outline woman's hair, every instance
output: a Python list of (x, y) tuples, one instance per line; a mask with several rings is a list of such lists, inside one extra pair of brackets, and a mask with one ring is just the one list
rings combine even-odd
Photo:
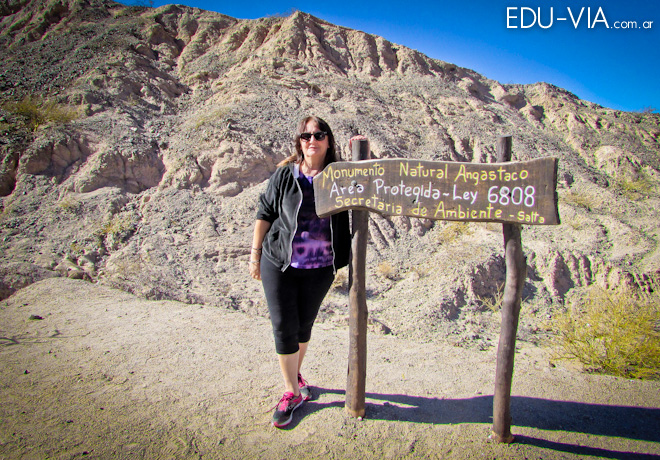
[(311, 121), (317, 124), (320, 131), (326, 132), (328, 143), (328, 149), (325, 156), (325, 166), (333, 162), (341, 160), (336, 149), (335, 138), (329, 125), (321, 118), (314, 116), (308, 116), (299, 123), (297, 132), (294, 137), (295, 153), (288, 157), (277, 165), (278, 167), (286, 165), (293, 162), (300, 163), (303, 159), (303, 154), (301, 144), (300, 134), (304, 133), (306, 129), (306, 125)]

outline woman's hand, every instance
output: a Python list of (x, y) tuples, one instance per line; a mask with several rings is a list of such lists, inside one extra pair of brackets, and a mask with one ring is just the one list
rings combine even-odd
[(258, 219), (255, 222), (251, 249), (249, 259), (249, 272), (251, 277), (256, 280), (261, 280), (260, 266), (260, 262), (262, 254), (262, 249), (264, 238), (271, 226), (270, 222)]
[(363, 140), (367, 140), (368, 142), (368, 138), (366, 136), (362, 135), (356, 135), (352, 137), (351, 137), (349, 141), (349, 149), (352, 149), (352, 142), (354, 141)]
[(253, 248), (250, 253), (249, 268), (249, 272), (251, 277), (256, 280), (261, 280), (260, 268), (261, 250), (256, 250), (258, 249)]
[(251, 260), (249, 263), (249, 272), (251, 277), (256, 280), (261, 280), (260, 267), (260, 266), (259, 262), (255, 262)]

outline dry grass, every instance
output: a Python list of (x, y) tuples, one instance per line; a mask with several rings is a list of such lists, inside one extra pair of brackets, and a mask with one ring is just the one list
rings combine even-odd
[(635, 201), (648, 196), (654, 192), (654, 185), (650, 178), (646, 175), (641, 175), (637, 180), (624, 180), (619, 184), (625, 196), (631, 201)]
[(56, 209), (60, 212), (73, 215), (78, 215), (82, 210), (82, 203), (78, 200), (70, 196), (66, 196), (59, 200), (56, 205)]
[(622, 289), (615, 291), (607, 291), (600, 289), (592, 289), (586, 297), (563, 313), (555, 316), (549, 325), (554, 334), (553, 341), (558, 350), (558, 358), (567, 359), (577, 359), (589, 370), (623, 377), (656, 379), (660, 378), (660, 283), (654, 282), (646, 293), (640, 290)]
[(214, 125), (218, 124), (222, 125), (226, 124), (230, 114), (230, 107), (220, 107), (210, 112), (200, 115), (192, 122), (194, 130), (198, 130), (207, 125)]
[(437, 238), (438, 244), (449, 244), (455, 242), (463, 236), (468, 236), (474, 233), (474, 229), (470, 226), (470, 223), (454, 221), (450, 221), (439, 229)]
[(335, 278), (332, 285), (332, 289), (343, 291), (348, 289), (348, 268), (344, 267), (346, 268), (339, 269), (336, 274)]
[(602, 200), (597, 197), (590, 195), (571, 190), (570, 192), (561, 195), (561, 199), (566, 203), (574, 207), (580, 207), (590, 211), (598, 208), (602, 205)]
[(427, 266), (417, 265), (410, 268), (410, 272), (416, 275), (418, 279), (424, 278), (424, 277), (428, 276), (431, 271), (431, 268)]
[(497, 290), (495, 294), (491, 297), (486, 297), (476, 296), (483, 306), (485, 306), (489, 310), (493, 312), (498, 312), (501, 308), (503, 303), (504, 293), (504, 283), (502, 283), (497, 286)]
[(72, 242), (69, 247), (70, 252), (75, 255), (78, 256), (83, 255), (85, 250), (84, 246), (77, 242)]
[(571, 216), (565, 217), (562, 219), (562, 223), (565, 224), (578, 231), (585, 229), (589, 225), (589, 221), (585, 217), (578, 214), (574, 214)]
[(71, 122), (79, 117), (79, 110), (49, 101), (45, 101), (39, 97), (26, 96), (24, 99), (18, 102), (9, 102), (4, 104), (3, 108), (8, 111), (23, 118), (26, 126), (31, 130), (35, 130), (44, 124), (49, 123), (63, 124)]
[(134, 226), (132, 219), (128, 216), (124, 215), (121, 216), (117, 215), (113, 215), (111, 219), (106, 222), (101, 226), (100, 233), (102, 235), (115, 235), (123, 233), (132, 230)]
[(376, 268), (376, 274), (384, 278), (392, 280), (397, 278), (396, 270), (392, 264), (386, 261), (380, 263)]

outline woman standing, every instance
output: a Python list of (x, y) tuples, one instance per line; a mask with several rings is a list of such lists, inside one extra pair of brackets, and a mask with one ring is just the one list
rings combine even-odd
[(348, 264), (350, 248), (350, 235), (348, 213), (344, 211), (329, 217), (319, 218), (315, 210), (313, 180), (327, 165), (339, 159), (333, 134), (327, 123), (318, 117), (307, 117), (301, 121), (294, 139), (296, 153), (280, 163), (270, 179), (265, 193), (260, 196), (253, 237), (250, 261), (250, 273), (253, 278), (262, 280), (271, 319), (276, 347), (285, 390), (273, 416), (273, 426), (282, 427), (291, 423), (293, 411), (313, 396), (300, 372), (318, 310), (333, 281), (336, 270)]

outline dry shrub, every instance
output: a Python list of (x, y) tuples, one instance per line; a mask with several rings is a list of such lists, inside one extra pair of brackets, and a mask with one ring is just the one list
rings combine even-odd
[(195, 131), (196, 130), (200, 129), (206, 125), (219, 123), (222, 124), (226, 124), (230, 114), (230, 107), (221, 107), (219, 108), (207, 113), (205, 113), (197, 117), (193, 122)]
[(426, 266), (418, 265), (410, 268), (410, 272), (416, 275), (418, 279), (420, 279), (426, 277), (431, 272), (431, 268)]
[(474, 231), (470, 224), (466, 222), (454, 221), (449, 222), (438, 231), (438, 243), (443, 244), (449, 244), (459, 239), (463, 236), (471, 235)]
[(393, 265), (388, 262), (381, 262), (376, 268), (376, 274), (384, 278), (392, 280), (396, 278), (396, 270)]
[(554, 317), (550, 325), (559, 354), (558, 358), (577, 359), (589, 370), (629, 378), (660, 379), (660, 284), (656, 282), (651, 284), (647, 292), (630, 288), (613, 291), (593, 289), (578, 303), (573, 305), (565, 312)]
[(574, 214), (571, 216), (569, 216), (562, 219), (562, 223), (565, 224), (578, 231), (582, 230), (588, 227), (589, 223), (586, 218), (578, 214)]
[(568, 204), (575, 207), (580, 207), (590, 211), (598, 208), (602, 205), (602, 200), (597, 197), (590, 195), (571, 190), (571, 191), (562, 195), (561, 199)]
[(66, 196), (58, 201), (56, 205), (56, 209), (60, 212), (67, 214), (75, 215), (79, 215), (82, 211), (82, 203), (78, 200), (70, 196)]
[(108, 220), (102, 224), (99, 230), (100, 235), (105, 236), (113, 236), (117, 235), (131, 232), (135, 227), (135, 223), (133, 219), (133, 216), (125, 214), (120, 215), (114, 215)]
[(46, 123), (66, 124), (78, 118), (80, 113), (76, 109), (50, 101), (45, 101), (39, 97), (26, 96), (24, 99), (18, 102), (6, 102), (3, 107), (10, 112), (24, 118), (26, 126), (33, 130)]
[(498, 312), (501, 308), (503, 303), (504, 297), (504, 283), (499, 283), (497, 287), (496, 293), (491, 297), (487, 296), (475, 296), (481, 303), (484, 306), (489, 310), (493, 312)]
[(651, 180), (647, 175), (643, 174), (634, 180), (623, 180), (619, 184), (624, 194), (629, 200), (634, 201), (644, 198), (653, 193), (654, 189), (654, 185)]
[(336, 275), (331, 287), (336, 290), (340, 290), (340, 291), (348, 289), (349, 280), (348, 277), (348, 268), (342, 268), (337, 271)]

